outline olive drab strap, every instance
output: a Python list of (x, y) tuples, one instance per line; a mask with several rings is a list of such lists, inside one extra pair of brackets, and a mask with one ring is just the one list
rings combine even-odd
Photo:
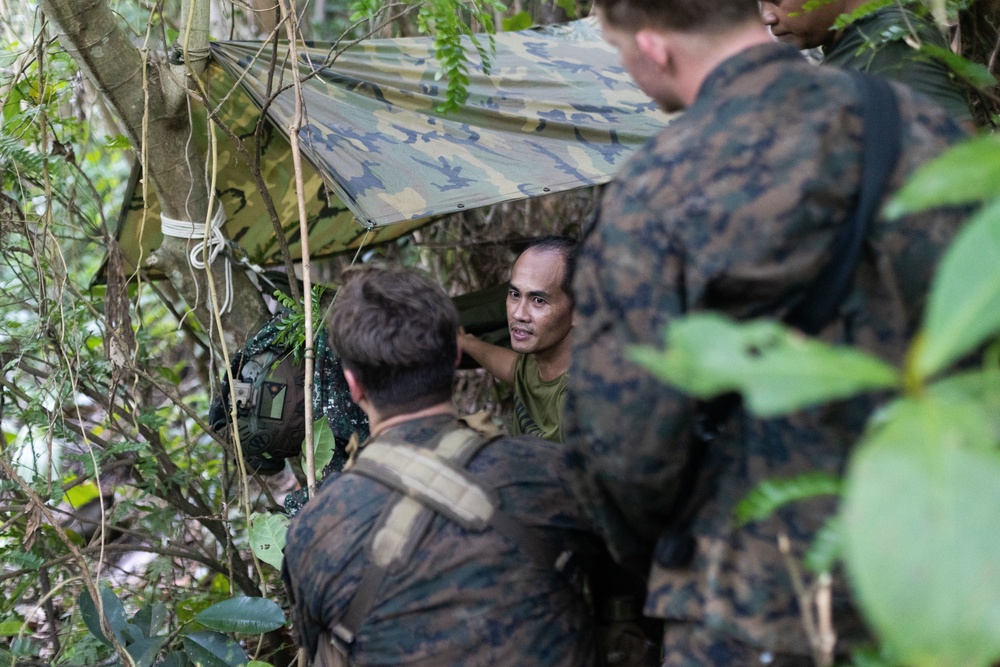
[(389, 440), (376, 440), (362, 449), (351, 471), (382, 483), (396, 492), (381, 514), (373, 536), (366, 548), (368, 562), (357, 590), (342, 620), (332, 628), (331, 649), (343, 662), (331, 663), (329, 667), (351, 664), (348, 657), (357, 632), (374, 602), (384, 577), (407, 564), (425, 535), (435, 515), (441, 515), (468, 531), (478, 533), (492, 529), (516, 544), (539, 565), (563, 572), (567, 567), (572, 554), (559, 552), (540, 540), (527, 528), (501, 511), (499, 498), (492, 491), (482, 488), (475, 476), (463, 470), (476, 454), (491, 441), (472, 428), (463, 425), (444, 434), (432, 448), (424, 448)]

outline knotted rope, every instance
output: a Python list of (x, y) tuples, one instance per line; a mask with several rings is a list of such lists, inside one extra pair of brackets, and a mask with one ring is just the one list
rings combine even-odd
[[(207, 257), (207, 262), (211, 263), (227, 248), (227, 241), (221, 229), (226, 219), (226, 215), (223, 206), (218, 206), (207, 231), (204, 223), (176, 220), (161, 213), (161, 231), (166, 236), (185, 239), (200, 239), (189, 252), (189, 262), (192, 267), (199, 270), (206, 269), (206, 263), (202, 256)], [(220, 313), (226, 313), (231, 310), (233, 299), (232, 267), (230, 261), (224, 261), (223, 265), (225, 292)], [(211, 307), (210, 294), (207, 299), (207, 306)]]

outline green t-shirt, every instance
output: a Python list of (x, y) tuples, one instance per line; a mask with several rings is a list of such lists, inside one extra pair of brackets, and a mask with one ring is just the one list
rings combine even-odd
[(514, 386), (514, 409), (512, 431), (513, 435), (530, 434), (555, 442), (561, 442), (562, 438), (561, 432), (562, 416), (568, 377), (565, 373), (550, 381), (543, 381), (540, 377), (537, 365), (533, 355), (519, 354), (515, 365)]
[(878, 10), (847, 26), (835, 43), (824, 51), (823, 64), (861, 71), (902, 82), (942, 107), (958, 122), (970, 121), (972, 117), (966, 94), (958, 83), (950, 77), (949, 67), (911, 47), (904, 38), (914, 30), (922, 43), (948, 49), (948, 45), (940, 31), (927, 19), (921, 18), (910, 11), (893, 6)]

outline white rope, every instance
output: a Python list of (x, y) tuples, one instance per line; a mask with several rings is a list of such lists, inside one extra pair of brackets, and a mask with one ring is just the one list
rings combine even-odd
[[(227, 218), (223, 206), (218, 206), (212, 219), (210, 230), (206, 233), (206, 224), (173, 219), (161, 213), (161, 231), (166, 236), (185, 239), (202, 239), (192, 247), (189, 256), (190, 265), (197, 270), (205, 269), (206, 265), (202, 258), (203, 254), (207, 255), (208, 262), (212, 263), (226, 247), (227, 243), (221, 228)], [(220, 312), (225, 313), (231, 310), (233, 299), (232, 268), (229, 261), (223, 261), (225, 295)], [(210, 292), (207, 305), (211, 309)]]

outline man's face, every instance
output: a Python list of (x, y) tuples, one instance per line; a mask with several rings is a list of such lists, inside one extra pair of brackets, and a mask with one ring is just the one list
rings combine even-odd
[(570, 297), (560, 288), (565, 268), (565, 260), (561, 252), (529, 249), (520, 256), (513, 266), (506, 303), (507, 318), (513, 351), (524, 354), (542, 354), (559, 346), (568, 344), (568, 336), (572, 326), (572, 303)]
[(801, 49), (806, 49), (829, 45), (836, 33), (830, 29), (843, 9), (843, 0), (834, 0), (808, 10), (802, 9), (808, 0), (761, 0), (760, 4), (762, 19), (777, 39)]
[(684, 105), (674, 92), (669, 78), (650, 55), (641, 49), (634, 33), (609, 24), (599, 12), (603, 39), (618, 51), (622, 65), (642, 91), (657, 103), (664, 111), (671, 113), (683, 109)]

